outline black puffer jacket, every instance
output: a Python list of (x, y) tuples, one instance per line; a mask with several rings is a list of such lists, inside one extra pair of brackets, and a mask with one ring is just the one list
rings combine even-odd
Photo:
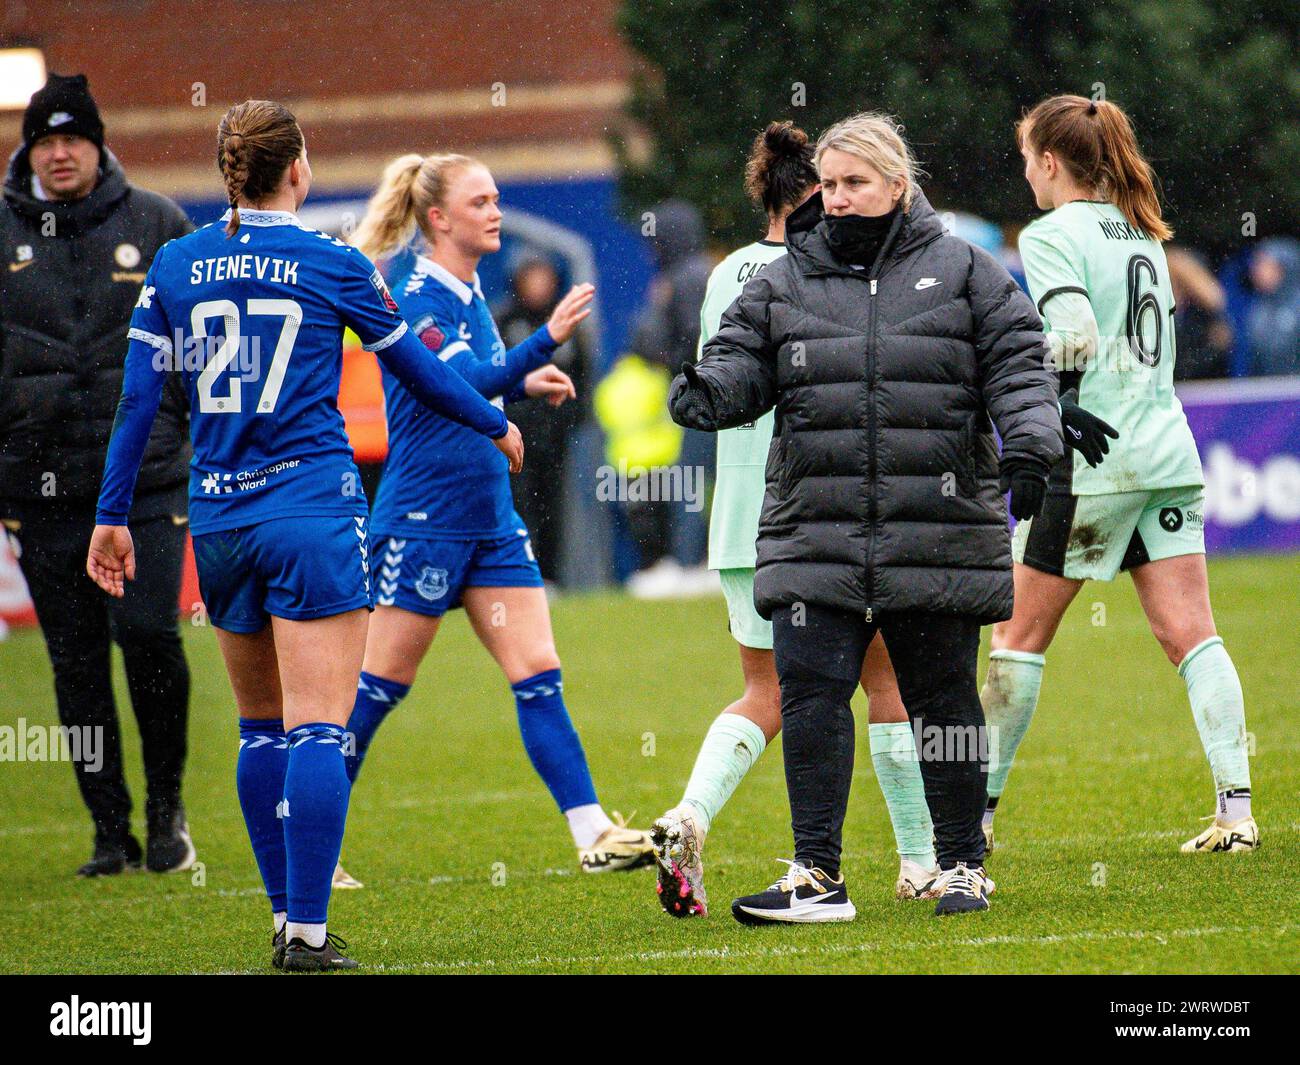
[(1004, 459), (1014, 455), (1047, 466), (1063, 453), (1055, 380), (1045, 365), (1043, 328), (1031, 302), (992, 256), (947, 232), (920, 192), (907, 213), (899, 212), (873, 267), (859, 272), (837, 261), (826, 242), (820, 195), (793, 213), (787, 223), (787, 255), (764, 267), (729, 308), (696, 369), (702, 388), (688, 390), (683, 376), (675, 380), (670, 404), (680, 423), (716, 430), (747, 423), (775, 406), (776, 424), (767, 466), (767, 487), (757, 541), (756, 607), (767, 618), (777, 606), (803, 602), (858, 612), (915, 610), (964, 615), (988, 622), (1010, 617), (1013, 599), (1008, 519), (998, 480), (999, 458), (989, 417), (1002, 439)]
[[(30, 517), (53, 510), (77, 512), (94, 508), (121, 389), (129, 323), (146, 273), (160, 245), (193, 229), (181, 209), (165, 197), (130, 186), (115, 158), (104, 150), (99, 183), (87, 198), (71, 203), (45, 202), (32, 195), (30, 165), (24, 148), (11, 158), (0, 213), (0, 460), (0, 517)], [(140, 471), (132, 517), (154, 516), (151, 507), (183, 512), (190, 454), (185, 394), (178, 375), (173, 375), (165, 390)]]

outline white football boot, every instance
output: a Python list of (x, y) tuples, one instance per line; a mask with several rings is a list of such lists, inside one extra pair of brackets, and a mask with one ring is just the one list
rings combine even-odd
[(1184, 854), (1223, 852), (1231, 853), (1253, 851), (1259, 847), (1259, 830), (1253, 817), (1249, 816), (1236, 821), (1227, 823), (1220, 822), (1216, 816), (1211, 825), (1194, 838), (1182, 844), (1180, 850)]
[(332, 879), (332, 887), (335, 889), (342, 889), (346, 890), (355, 889), (360, 889), (364, 887), (363, 883), (357, 880), (353, 877), (345, 870), (340, 861), (336, 865)]
[(931, 869), (927, 869), (918, 863), (905, 858), (901, 860), (895, 888), (895, 898), (901, 900), (908, 900), (937, 898), (942, 893), (942, 888), (938, 883), (941, 873), (937, 865)]
[(580, 865), (584, 872), (593, 873), (628, 870), (647, 865), (654, 861), (654, 848), (649, 832), (629, 828), (619, 813), (615, 811), (610, 814), (614, 824), (601, 835), (591, 847), (578, 849)]

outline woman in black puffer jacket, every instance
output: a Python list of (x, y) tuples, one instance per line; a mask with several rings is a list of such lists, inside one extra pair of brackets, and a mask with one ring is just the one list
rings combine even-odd
[(670, 398), (674, 418), (685, 426), (714, 431), (747, 423), (775, 407), (776, 420), (757, 546), (756, 607), (774, 622), (775, 656), (781, 682), (786, 769), (796, 849), (790, 872), (766, 892), (736, 900), (732, 912), (742, 921), (848, 920), (855, 914), (839, 870), (842, 829), (853, 765), (854, 729), (849, 704), (870, 638), (882, 630), (914, 728), (943, 871), (937, 913), (986, 908), (991, 884), (983, 873), (986, 751), (976, 673), (980, 626), (1011, 616), (1011, 556), (1003, 491), (1010, 489), (1012, 514), (1020, 520), (1040, 509), (1049, 467), (1063, 449), (1055, 382), (1034, 306), (991, 255), (948, 233), (916, 185), (915, 163), (894, 119), (870, 112), (847, 119), (822, 135), (816, 157), (823, 188), (787, 221), (787, 253), (750, 281), (695, 365), (683, 366)]

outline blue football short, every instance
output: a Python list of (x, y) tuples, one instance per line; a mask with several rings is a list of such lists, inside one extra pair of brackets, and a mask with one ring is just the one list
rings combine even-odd
[(521, 527), (513, 534), (488, 539), (446, 540), (388, 538), (377, 540), (376, 603), (381, 606), (394, 606), (427, 616), (439, 617), (460, 605), (464, 589), (468, 587), (541, 587), (543, 581), (526, 529)]
[(368, 519), (361, 516), (335, 515), (271, 519), (240, 528), (195, 535), (193, 541), (201, 594), (210, 620), (218, 628), (237, 633), (259, 632), (272, 616), (293, 620), (308, 620), (336, 615), (363, 607), (373, 609), (367, 527)]

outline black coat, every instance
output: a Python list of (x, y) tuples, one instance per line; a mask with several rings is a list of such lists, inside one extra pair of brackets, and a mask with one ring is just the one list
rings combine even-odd
[(858, 271), (836, 260), (826, 241), (820, 195), (796, 210), (787, 222), (787, 255), (764, 267), (728, 309), (696, 368), (705, 397), (692, 403), (683, 377), (675, 379), (671, 401), (677, 421), (713, 431), (747, 423), (775, 406), (775, 428), (767, 465), (767, 486), (757, 540), (756, 607), (767, 618), (777, 606), (802, 602), (852, 611), (929, 611), (993, 621), (1010, 617), (1013, 599), (1008, 517), (999, 482), (999, 457), (991, 426), (996, 425), (1004, 457), (1017, 456), (1048, 466), (1063, 453), (1055, 380), (1047, 366), (1041, 322), (1031, 302), (992, 256), (947, 232), (924, 196), (918, 193), (909, 212), (899, 212), (873, 267)]
[[(52, 511), (93, 511), (121, 389), (129, 323), (146, 272), (160, 246), (194, 228), (179, 207), (165, 197), (130, 186), (115, 158), (105, 149), (99, 183), (87, 198), (71, 203), (42, 201), (31, 194), (31, 169), (24, 148), (11, 159), (0, 210), (0, 433), (0, 517), (32, 516)], [(138, 476), (134, 517), (151, 516), (151, 507), (182, 511), (190, 455), (186, 397), (179, 375), (173, 375), (165, 390)]]

